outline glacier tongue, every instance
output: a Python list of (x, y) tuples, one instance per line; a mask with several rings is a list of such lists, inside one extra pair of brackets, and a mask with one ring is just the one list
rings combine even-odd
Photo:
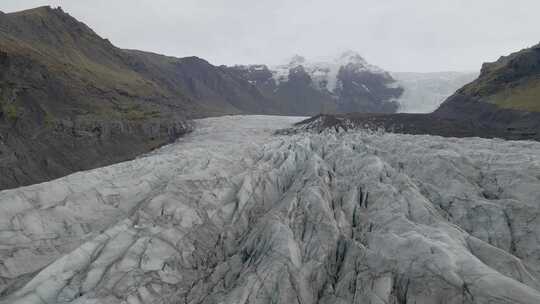
[(540, 143), (479, 139), (460, 139), (361, 132), (302, 132), (291, 135), (272, 135), (275, 130), (289, 126), (300, 118), (261, 116), (228, 116), (198, 120), (195, 133), (151, 154), (132, 161), (73, 175), (43, 184), (0, 192), (0, 294), (6, 303), (469, 303), (540, 303), (540, 216)]

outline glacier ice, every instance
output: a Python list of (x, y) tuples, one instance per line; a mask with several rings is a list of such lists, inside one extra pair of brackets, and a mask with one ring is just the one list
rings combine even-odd
[(296, 132), (289, 135), (275, 135), (274, 130), (288, 127), (301, 118), (269, 116), (225, 116), (198, 120), (195, 132), (170, 145), (135, 160), (72, 175), (46, 183), (0, 192), (0, 298), (9, 303), (540, 303), (540, 143), (476, 138), (461, 139), (352, 131)]
[(402, 72), (393, 72), (392, 75), (397, 81), (396, 85), (404, 88), (404, 92), (397, 100), (400, 105), (399, 112), (404, 113), (430, 113), (434, 111), (440, 106), (442, 102), (453, 94), (463, 86), (477, 78), (479, 72), (438, 72), (424, 73)]

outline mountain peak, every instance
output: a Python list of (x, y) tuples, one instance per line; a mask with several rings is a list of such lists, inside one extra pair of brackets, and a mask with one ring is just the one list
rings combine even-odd
[[(70, 58), (74, 60), (80, 59), (80, 52), (83, 51), (90, 55), (90, 50), (97, 47), (106, 48), (110, 47), (109, 43), (100, 37), (92, 30), (87, 26), (69, 14), (63, 11), (61, 7), (42, 6), (26, 10), (10, 13), (3, 16), (2, 21), (0, 25), (5, 33), (13, 36), (15, 40), (23, 41), (29, 45), (35, 46), (38, 44), (50, 46), (38, 52), (33, 53), (38, 56), (45, 55), (62, 60)], [(21, 45), (12, 43), (9, 41), (3, 41), (4, 45), (11, 46), (12, 49), (19, 50)], [(94, 54), (101, 53), (97, 50)]]
[(55, 12), (60, 12), (64, 13), (61, 7), (54, 8), (48, 5), (44, 5), (46, 6), (42, 6), (30, 9), (14, 12), (10, 14), (17, 15), (38, 15), (42, 16)]
[(296, 54), (290, 58), (289, 63), (290, 66), (296, 66), (305, 64), (307, 62), (306, 58), (300, 55)]
[(351, 63), (356, 64), (361, 64), (366, 66), (367, 62), (358, 52), (350, 50), (347, 50), (342, 53), (336, 58), (336, 62), (337, 62), (344, 65)]

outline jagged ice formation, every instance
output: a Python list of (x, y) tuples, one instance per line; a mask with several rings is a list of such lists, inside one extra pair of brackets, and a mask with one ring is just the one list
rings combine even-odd
[(359, 130), (298, 131), (287, 135), (274, 135), (275, 130), (288, 127), (301, 118), (260, 116), (230, 116), (200, 120), (194, 133), (149, 155), (131, 161), (68, 176), (51, 182), (0, 192), (0, 293), (5, 303), (429, 303), (540, 303), (540, 248), (539, 244), (540, 160), (540, 142), (463, 139), (376, 133)]

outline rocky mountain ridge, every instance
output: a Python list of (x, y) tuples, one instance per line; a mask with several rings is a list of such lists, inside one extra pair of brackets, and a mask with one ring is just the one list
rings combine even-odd
[(293, 56), (287, 64), (275, 66), (258, 65), (236, 66), (230, 68), (254, 85), (268, 98), (275, 101), (282, 112), (292, 115), (301, 115), (322, 113), (357, 112), (392, 113), (396, 112), (399, 106), (395, 99), (400, 97), (403, 91), (389, 73), (369, 63), (357, 53), (351, 51), (347, 51), (330, 61), (311, 62), (298, 55)]
[(277, 113), (270, 103), (250, 84), (225, 70), (196, 57), (176, 58), (139, 51), (119, 49), (59, 8), (41, 7), (24, 11), (0, 15), (0, 189), (24, 185), (54, 178), (79, 170), (84, 170), (132, 158), (171, 141), (191, 130), (188, 120), (195, 117), (241, 113)]

